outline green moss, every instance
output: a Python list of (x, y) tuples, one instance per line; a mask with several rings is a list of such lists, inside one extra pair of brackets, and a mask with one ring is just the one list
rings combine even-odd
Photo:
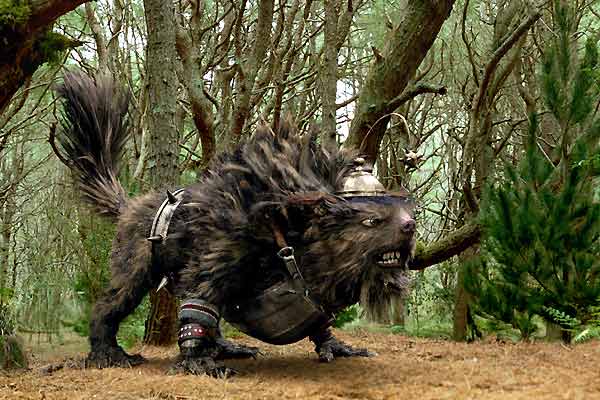
[(18, 0), (0, 0), (0, 30), (6, 27), (13, 29), (17, 26), (25, 23), (31, 14), (31, 10), (28, 1)]
[(417, 241), (416, 244), (415, 249), (415, 253), (417, 254), (423, 252), (426, 248), (426, 244), (422, 241)]
[(36, 48), (42, 62), (47, 62), (53, 65), (59, 64), (64, 51), (77, 45), (78, 43), (63, 35), (55, 32), (49, 31), (35, 43)]

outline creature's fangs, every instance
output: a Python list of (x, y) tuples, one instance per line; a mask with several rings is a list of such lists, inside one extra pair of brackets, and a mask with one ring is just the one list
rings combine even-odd
[(376, 262), (379, 265), (387, 267), (403, 267), (404, 263), (402, 260), (402, 253), (399, 251), (391, 251), (383, 253), (379, 256)]

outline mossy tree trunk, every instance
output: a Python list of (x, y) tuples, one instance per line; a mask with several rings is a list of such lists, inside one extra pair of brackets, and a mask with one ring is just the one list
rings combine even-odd
[(75, 46), (79, 43), (61, 35), (51, 32), (51, 26), (56, 19), (86, 2), (86, 0), (69, 0), (65, 1), (53, 0), (47, 1), (34, 0), (26, 2), (8, 1), (0, 7), (0, 13), (2, 17), (0, 27), (0, 41), (2, 48), (0, 52), (0, 113), (2, 113), (15, 93), (33, 74), (39, 66), (55, 58), (60, 52)]

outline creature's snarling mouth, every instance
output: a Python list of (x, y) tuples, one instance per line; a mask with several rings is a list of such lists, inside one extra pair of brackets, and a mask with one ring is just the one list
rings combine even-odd
[(376, 264), (382, 267), (389, 268), (405, 268), (408, 256), (406, 250), (396, 249), (383, 252), (376, 256)]

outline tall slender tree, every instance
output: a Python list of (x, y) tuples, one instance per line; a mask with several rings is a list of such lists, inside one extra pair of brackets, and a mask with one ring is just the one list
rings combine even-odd
[[(148, 173), (151, 187), (156, 190), (164, 190), (172, 188), (179, 183), (178, 157), (179, 153), (179, 140), (175, 122), (178, 81), (175, 71), (176, 61), (174, 10), (173, 1), (145, 0), (144, 4), (148, 36), (147, 43), (146, 68), (149, 103), (148, 110), (148, 154), (147, 159)], [(146, 324), (144, 342), (150, 344), (168, 344), (174, 341), (177, 316), (177, 305), (174, 297), (165, 290), (150, 292), (151, 308)]]

